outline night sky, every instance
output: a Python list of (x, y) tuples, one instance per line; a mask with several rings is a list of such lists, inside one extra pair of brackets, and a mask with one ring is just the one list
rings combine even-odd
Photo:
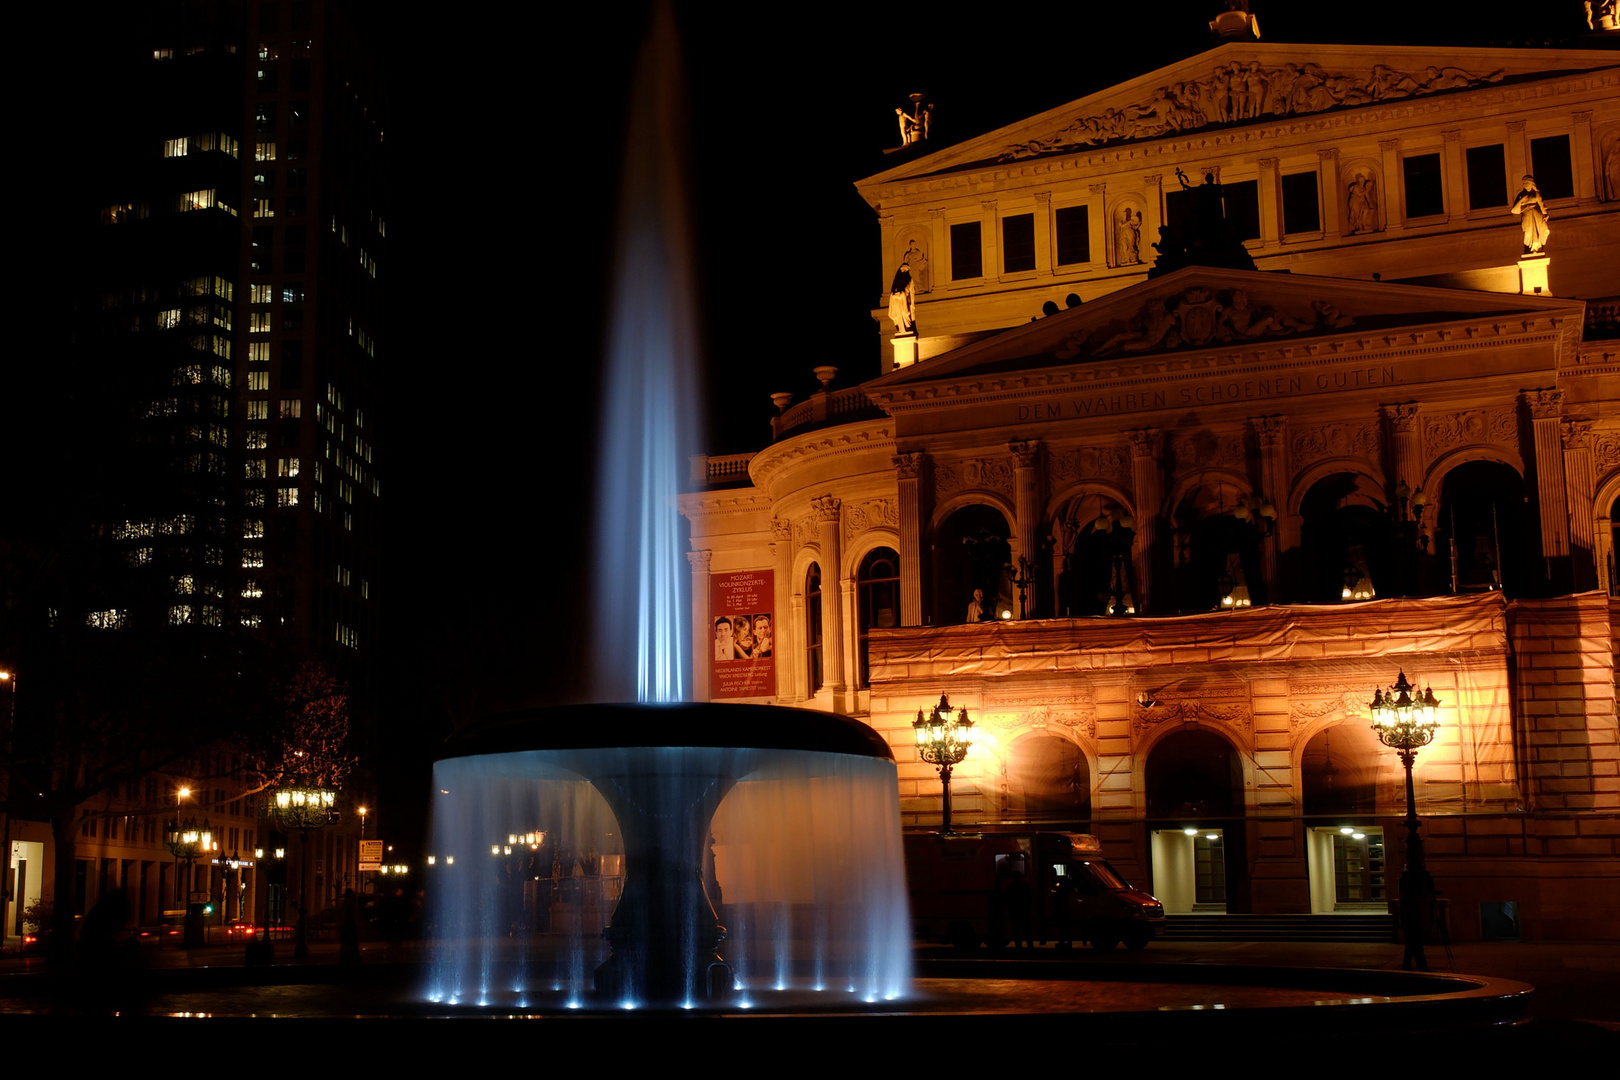
[[(427, 790), (423, 763), (450, 724), (494, 709), (588, 697), (592, 465), (599, 439), (596, 402), (621, 144), (632, 66), (650, 11), (646, 4), (447, 6), (453, 17), (426, 17), (417, 5), (376, 5), (373, 15), (390, 84), (389, 307), (377, 464), (388, 517), (384, 582), (386, 731), (400, 792)], [(711, 453), (757, 450), (768, 441), (771, 391), (811, 392), (813, 365), (836, 364), (843, 386), (878, 374), (879, 338), (869, 314), (882, 289), (877, 220), (852, 183), (889, 166), (881, 150), (898, 142), (893, 109), (919, 90), (936, 102), (934, 144), (942, 147), (1212, 47), (1204, 22), (1223, 6), (1211, 0), (1170, 0), (1151, 4), (879, 5), (839, 1), (787, 7), (688, 2), (677, 7), (690, 84), (691, 136)], [(120, 118), (117, 91), (96, 75), (96, 49), (68, 47), (81, 34), (75, 10), (29, 15), (45, 21), (21, 36), (61, 47), (41, 52), (32, 93), (19, 98), (26, 147), (41, 172), (26, 206), (72, 201)], [(1265, 42), (1536, 44), (1580, 30), (1580, 3), (1348, 5), (1256, 3)], [(31, 275), (19, 297), (39, 356), (48, 356), (62, 305), (50, 282), (70, 260), (42, 212), (19, 225)], [(13, 464), (36, 452), (52, 403), (30, 399), (13, 356), (2, 433), (20, 444), (7, 456)]]

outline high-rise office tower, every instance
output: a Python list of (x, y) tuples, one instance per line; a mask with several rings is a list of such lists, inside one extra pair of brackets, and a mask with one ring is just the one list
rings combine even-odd
[[(373, 746), (371, 679), (379, 642), (379, 387), (386, 254), (384, 89), (362, 7), (327, 1), (175, 0), (105, 9), (79, 31), (82, 48), (61, 64), (53, 104), (61, 115), (51, 162), (74, 161), (62, 170), (79, 229), (62, 231), (76, 307), (30, 419), (34, 446), (59, 448), (38, 464), (61, 494), (40, 504), (75, 521), (60, 534), (84, 539), (70, 602), (54, 601), (48, 617), (57, 625), (144, 638), (159, 661), (172, 640), (228, 660), (224, 642), (241, 634), (317, 660), (348, 685), (353, 749)], [(133, 782), (111, 792), (107, 825), (80, 831), (77, 908), (113, 882), (132, 894), (144, 921), (192, 891), (157, 875), (167, 856), (155, 829), (111, 820), (147, 807), (155, 788)], [(196, 810), (213, 814), (216, 833), (250, 849), (266, 826), (221, 783), (202, 789)], [(354, 875), (354, 847), (327, 829), (323, 895)], [(218, 759), (195, 764), (197, 775), (230, 768)], [(18, 730), (31, 714), (22, 698)], [(38, 876), (20, 890), (38, 893)]]

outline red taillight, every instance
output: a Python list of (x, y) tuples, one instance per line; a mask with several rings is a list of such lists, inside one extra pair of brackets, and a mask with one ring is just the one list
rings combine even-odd
[(37, 943), (37, 937), (33, 935), (26, 935), (22, 938), (25, 945), (29, 945)]

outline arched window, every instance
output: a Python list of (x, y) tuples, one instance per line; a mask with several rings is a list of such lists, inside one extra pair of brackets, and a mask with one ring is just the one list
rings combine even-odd
[(823, 682), (822, 649), (823, 644), (821, 578), (818, 564), (812, 563), (807, 572), (804, 591), (806, 619), (806, 644), (809, 692), (813, 694), (821, 688)]
[(858, 635), (858, 688), (868, 687), (868, 636), (872, 627), (891, 628), (899, 625), (899, 557), (892, 549), (878, 548), (867, 554), (861, 562), (857, 577)]

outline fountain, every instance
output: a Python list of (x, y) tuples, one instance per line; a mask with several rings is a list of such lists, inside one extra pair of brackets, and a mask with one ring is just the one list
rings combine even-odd
[[(457, 734), (434, 771), (444, 812), (436, 812), (433, 843), (436, 865), (435, 909), (441, 943), (427, 995), (433, 1001), (526, 1007), (752, 1006), (767, 990), (795, 1002), (812, 993), (851, 994), (867, 1002), (894, 1000), (910, 986), (909, 927), (901, 856), (895, 767), (881, 738), (859, 723), (823, 713), (761, 706), (592, 706), (513, 713)], [(723, 926), (712, 901), (718, 898), (727, 918)]]

